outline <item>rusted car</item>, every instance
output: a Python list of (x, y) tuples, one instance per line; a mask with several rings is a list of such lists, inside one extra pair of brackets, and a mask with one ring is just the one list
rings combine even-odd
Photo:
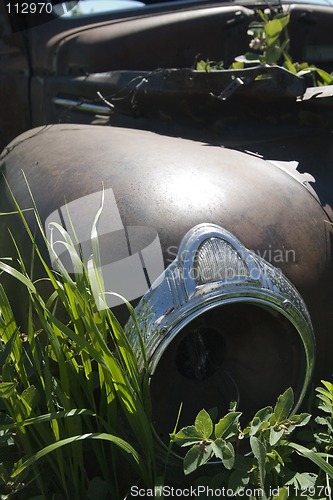
[[(89, 231), (104, 191), (105, 205), (99, 228), (103, 275), (109, 289), (127, 297), (136, 307), (150, 361), (155, 424), (162, 438), (167, 439), (181, 400), (185, 400), (183, 419), (188, 424), (199, 409), (218, 405), (222, 414), (233, 399), (246, 414), (274, 401), (290, 385), (296, 393), (295, 408), (299, 406), (314, 374), (316, 379), (331, 376), (333, 363), (332, 318), (332, 161), (332, 86), (315, 86), (306, 78), (276, 63), (233, 66), (233, 60), (249, 50), (249, 26), (258, 18), (258, 9), (289, 14), (289, 54), (293, 61), (304, 61), (329, 73), (333, 68), (333, 7), (327, 3), (287, 2), (157, 1), (130, 2), (104, 2), (105, 11), (89, 12), (95, 2), (46, 3), (42, 11), (33, 10), (41, 4), (4, 2), (0, 6), (1, 39), (0, 64), (2, 173), (23, 210), (32, 205), (25, 178), (31, 188), (46, 232), (50, 222), (58, 222), (69, 231), (68, 208), (85, 256), (90, 253)], [(9, 226), (28, 260), (31, 256), (27, 239), (15, 215), (1, 219), (0, 256), (12, 255), (12, 241), (7, 230)], [(10, 211), (12, 196), (2, 177), (0, 212)], [(18, 300), (18, 291), (10, 281), (6, 286), (24, 323), (24, 303)], [(195, 66), (197, 61), (224, 61), (219, 69), (198, 71)], [(109, 304), (121, 318), (123, 313), (119, 300), (111, 299)], [(130, 321), (126, 326), (129, 337), (137, 343)], [(59, 254), (70, 270), (65, 252)]]

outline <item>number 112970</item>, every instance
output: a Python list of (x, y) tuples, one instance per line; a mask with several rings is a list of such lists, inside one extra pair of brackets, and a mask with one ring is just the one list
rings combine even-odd
[(326, 499), (331, 498), (332, 492), (330, 486), (311, 486), (304, 488), (298, 487), (294, 485), (287, 486), (288, 490), (288, 495), (292, 493), (299, 498), (310, 498), (321, 499), (325, 498)]
[(40, 14), (44, 13), (51, 14), (53, 10), (53, 5), (48, 2), (31, 2), (15, 3), (11, 2), (6, 4), (6, 7), (9, 14)]

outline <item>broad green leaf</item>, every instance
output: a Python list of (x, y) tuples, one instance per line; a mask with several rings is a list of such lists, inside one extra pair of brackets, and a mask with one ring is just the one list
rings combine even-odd
[(325, 412), (326, 413), (332, 414), (332, 403), (329, 398), (321, 394), (317, 394), (317, 398), (321, 401), (318, 404), (318, 408)]
[(196, 70), (199, 71), (204, 71), (208, 72), (212, 70), (212, 68), (208, 61), (201, 60), (197, 62), (196, 66)]
[(256, 415), (252, 420), (249, 425), (249, 435), (255, 435), (259, 428), (262, 422)]
[[(316, 484), (318, 479), (318, 474), (314, 473), (302, 472), (304, 473), (295, 472), (292, 476), (286, 483), (287, 486), (289, 486), (289, 491), (291, 490), (290, 486), (292, 486), (296, 489), (302, 489), (306, 490), (311, 487), (315, 487)], [(311, 500), (306, 494), (304, 491), (305, 498), (309, 500)], [(315, 495), (314, 498), (317, 498), (317, 495)], [(322, 498), (321, 494), (319, 498)], [(315, 489), (312, 491), (315, 492)]]
[(235, 452), (232, 443), (226, 441), (225, 445), (222, 450), (222, 462), (224, 466), (227, 470), (231, 470), (233, 468), (235, 459)]
[(332, 401), (333, 400), (333, 396), (331, 392), (331, 391), (325, 389), (320, 387), (318, 387), (317, 389), (316, 387), (316, 392), (325, 396), (330, 400)]
[(241, 412), (229, 412), (222, 418), (220, 420), (215, 426), (215, 436), (218, 440), (218, 438), (229, 439), (229, 438), (238, 434), (238, 425), (239, 419), (241, 415)]
[(330, 417), (321, 417), (319, 416), (315, 418), (315, 422), (320, 425), (327, 426), (331, 433), (332, 432), (333, 434), (333, 419)]
[(264, 27), (265, 32), (268, 38), (278, 38), (280, 35), (283, 29), (283, 25), (280, 19), (274, 19), (267, 22)]
[(305, 413), (300, 413), (302, 414), (293, 415), (288, 418), (290, 419), (288, 419), (291, 424), (296, 427), (299, 427), (307, 425), (307, 424), (311, 418), (311, 414)]
[(223, 455), (222, 450), (226, 443), (226, 441), (220, 438), (219, 438), (212, 442), (212, 449), (215, 456), (215, 457), (220, 459), (221, 461), (223, 457)]
[(333, 383), (329, 382), (330, 381), (321, 380), (321, 382), (326, 388), (331, 395), (333, 399)]
[(244, 62), (238, 61), (236, 61), (231, 64), (231, 69), (243, 69), (244, 67)]
[(207, 445), (207, 448), (203, 445), (194, 445), (187, 453), (185, 456), (183, 466), (185, 475), (187, 475), (194, 471), (199, 467), (207, 462), (211, 458), (213, 454), (212, 450), (211, 445)]
[(273, 412), (273, 410), (272, 406), (267, 406), (257, 411), (257, 412), (254, 417), (258, 417), (261, 421), (269, 421), (269, 419)]
[(235, 460), (235, 452), (232, 443), (226, 441), (222, 439), (216, 439), (216, 441), (211, 444), (212, 450), (215, 456), (221, 460), (225, 468), (229, 470), (233, 468)]
[(327, 413), (333, 414), (333, 386), (330, 382), (324, 381), (323, 380), (321, 381), (324, 387), (317, 387), (316, 389), (317, 395), (316, 393), (317, 398), (321, 401), (318, 405), (319, 408), (323, 411)]
[(294, 403), (294, 394), (292, 388), (288, 388), (283, 394), (279, 396), (276, 404), (274, 408), (274, 414), (270, 422), (274, 424), (282, 422), (288, 418), (293, 407)]
[(256, 436), (251, 436), (250, 439), (250, 443), (251, 449), (255, 458), (257, 459), (260, 476), (261, 480), (261, 484), (264, 484), (265, 480), (266, 471), (265, 469), (266, 447), (264, 441), (260, 438), (254, 437)]
[(185, 476), (196, 470), (200, 465), (200, 458), (202, 455), (200, 445), (194, 445), (194, 446), (190, 448), (190, 449), (185, 456), (183, 464), (184, 472)]
[(322, 443), (326, 444), (324, 445), (329, 445), (333, 444), (333, 436), (327, 433), (322, 432), (318, 432), (313, 435), (315, 439)]
[(254, 435), (258, 432), (257, 431), (261, 429), (263, 424), (265, 423), (269, 423), (269, 420), (272, 415), (273, 411), (273, 409), (271, 406), (267, 406), (267, 407), (260, 409), (255, 415), (249, 425), (250, 429), (249, 433), (250, 435)]
[(332, 402), (330, 395), (327, 394), (326, 391), (324, 391), (322, 392), (317, 394), (317, 397), (328, 404), (331, 404)]
[(195, 422), (195, 428), (197, 432), (201, 435), (203, 439), (208, 439), (210, 438), (213, 431), (213, 423), (211, 418), (207, 411), (203, 409), (203, 410), (200, 411), (196, 417)]
[(189, 446), (195, 443), (201, 442), (202, 440), (202, 435), (198, 433), (197, 429), (192, 425), (193, 426), (188, 426), (183, 428), (175, 434), (171, 434), (170, 436), (172, 441), (176, 443), (177, 445), (182, 446)]
[[(318, 474), (310, 472), (305, 472), (301, 473), (297, 472), (296, 477), (299, 487), (305, 489), (305, 490), (312, 487), (313, 488), (312, 492), (316, 490), (315, 489), (316, 485), (318, 485)], [(320, 496), (324, 497), (325, 493), (325, 489)]]
[(271, 446), (275, 446), (283, 435), (284, 434), (284, 430), (279, 428), (275, 428), (273, 425), (270, 430), (270, 433), (269, 442)]
[(332, 418), (330, 417), (323, 417), (319, 416), (315, 418), (315, 422), (321, 425), (329, 426), (333, 431), (332, 424)]

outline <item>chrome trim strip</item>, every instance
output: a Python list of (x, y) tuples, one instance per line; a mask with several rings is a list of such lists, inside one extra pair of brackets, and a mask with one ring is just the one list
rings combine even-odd
[(51, 100), (55, 105), (63, 107), (75, 111), (80, 111), (87, 112), (92, 114), (96, 114), (109, 116), (113, 114), (111, 107), (101, 105), (88, 103), (78, 100), (63, 98), (56, 97)]

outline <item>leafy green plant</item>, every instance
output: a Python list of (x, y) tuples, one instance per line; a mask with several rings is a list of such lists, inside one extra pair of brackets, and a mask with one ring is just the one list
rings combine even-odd
[[(328, 464), (331, 457), (330, 452), (333, 447), (333, 384), (330, 382), (322, 380), (322, 387), (317, 387), (316, 390), (318, 402), (318, 408), (323, 412), (325, 416), (316, 416), (315, 421), (318, 427), (314, 433), (314, 437), (319, 446), (319, 448), (324, 447), (324, 459), (325, 457)], [(327, 489), (330, 493), (329, 498), (332, 499), (331, 491), (332, 491), (330, 479), (333, 479), (332, 476), (326, 473), (326, 483)]]
[(284, 57), (288, 50), (289, 42), (285, 29), (289, 23), (289, 14), (283, 13), (277, 13), (270, 21), (269, 15), (258, 9), (259, 20), (251, 22), (247, 34), (252, 37), (249, 46), (255, 52), (249, 52), (242, 56), (239, 56), (235, 58), (236, 63), (253, 64), (252, 63), (273, 65), (278, 63), (282, 56)]
[[(237, 56), (229, 69), (242, 69), (247, 66), (258, 65), (272, 66), (279, 65), (291, 72), (300, 77), (311, 77), (311, 84), (315, 86), (325, 85), (329, 85), (333, 83), (333, 74), (305, 62), (300, 63), (293, 61), (289, 53), (289, 48), (290, 42), (287, 30), (290, 20), (289, 14), (284, 12), (278, 12), (270, 19), (270, 14), (259, 9), (256, 11), (258, 19), (250, 23), (247, 33), (251, 38), (248, 46), (251, 50), (242, 55)], [(219, 70), (223, 69), (223, 63), (199, 60), (196, 65), (196, 70), (203, 71)]]
[[(4, 289), (0, 284), (0, 411), (0, 493), (17, 498), (65, 498), (98, 499), (121, 498), (130, 481), (139, 480), (149, 487), (158, 482), (154, 433), (151, 420), (147, 370), (142, 371), (138, 365), (137, 358), (121, 326), (105, 303), (105, 292), (100, 267), (97, 228), (102, 206), (96, 216), (91, 232), (93, 253), (86, 267), (82, 260), (78, 248), (61, 226), (55, 226), (61, 234), (75, 271), (71, 276), (58, 259), (59, 272), (50, 269), (37, 245), (23, 213), (16, 203), (18, 213), (32, 242), (35, 254), (42, 264), (52, 291), (47, 299), (38, 292), (38, 283), (31, 278), (17, 246), (19, 269), (15, 269), (4, 258), (0, 263), (0, 272), (9, 274), (25, 287), (29, 294), (28, 331), (21, 331)], [(35, 219), (46, 244), (52, 253), (55, 241), (48, 244), (35, 206), (33, 206)], [(129, 312), (135, 318), (133, 309), (127, 304)], [(146, 359), (142, 343), (142, 359)], [(122, 484), (120, 478), (126, 476), (126, 481)]]
[[(225, 487), (235, 495), (243, 495), (246, 490), (255, 492), (252, 498), (277, 498), (272, 492), (278, 492), (280, 498), (297, 498), (297, 492), (312, 491), (311, 498), (325, 498), (325, 491), (330, 491), (327, 482), (328, 478), (333, 478), (333, 468), (320, 452), (291, 441), (291, 435), (296, 429), (307, 426), (311, 417), (309, 413), (291, 414), (294, 403), (293, 391), (290, 387), (278, 399), (275, 407), (268, 406), (258, 411), (248, 425), (242, 429), (240, 423), (241, 413), (233, 410), (214, 424), (210, 413), (202, 409), (197, 416), (194, 425), (188, 426), (170, 435), (171, 442), (182, 447), (190, 447), (183, 460), (183, 468), (186, 476), (211, 461), (218, 461), (222, 469), (210, 479), (213, 485)], [(326, 484), (320, 474), (310, 471), (299, 472), (295, 453), (308, 459), (325, 474)], [(321, 398), (325, 398), (324, 404), (332, 410), (332, 393), (327, 394), (328, 385), (332, 389), (333, 385), (326, 382), (326, 389), (317, 389)], [(318, 422), (327, 425), (327, 420)], [(323, 496), (314, 496), (318, 493), (323, 493)], [(330, 446), (332, 441), (330, 434)]]

